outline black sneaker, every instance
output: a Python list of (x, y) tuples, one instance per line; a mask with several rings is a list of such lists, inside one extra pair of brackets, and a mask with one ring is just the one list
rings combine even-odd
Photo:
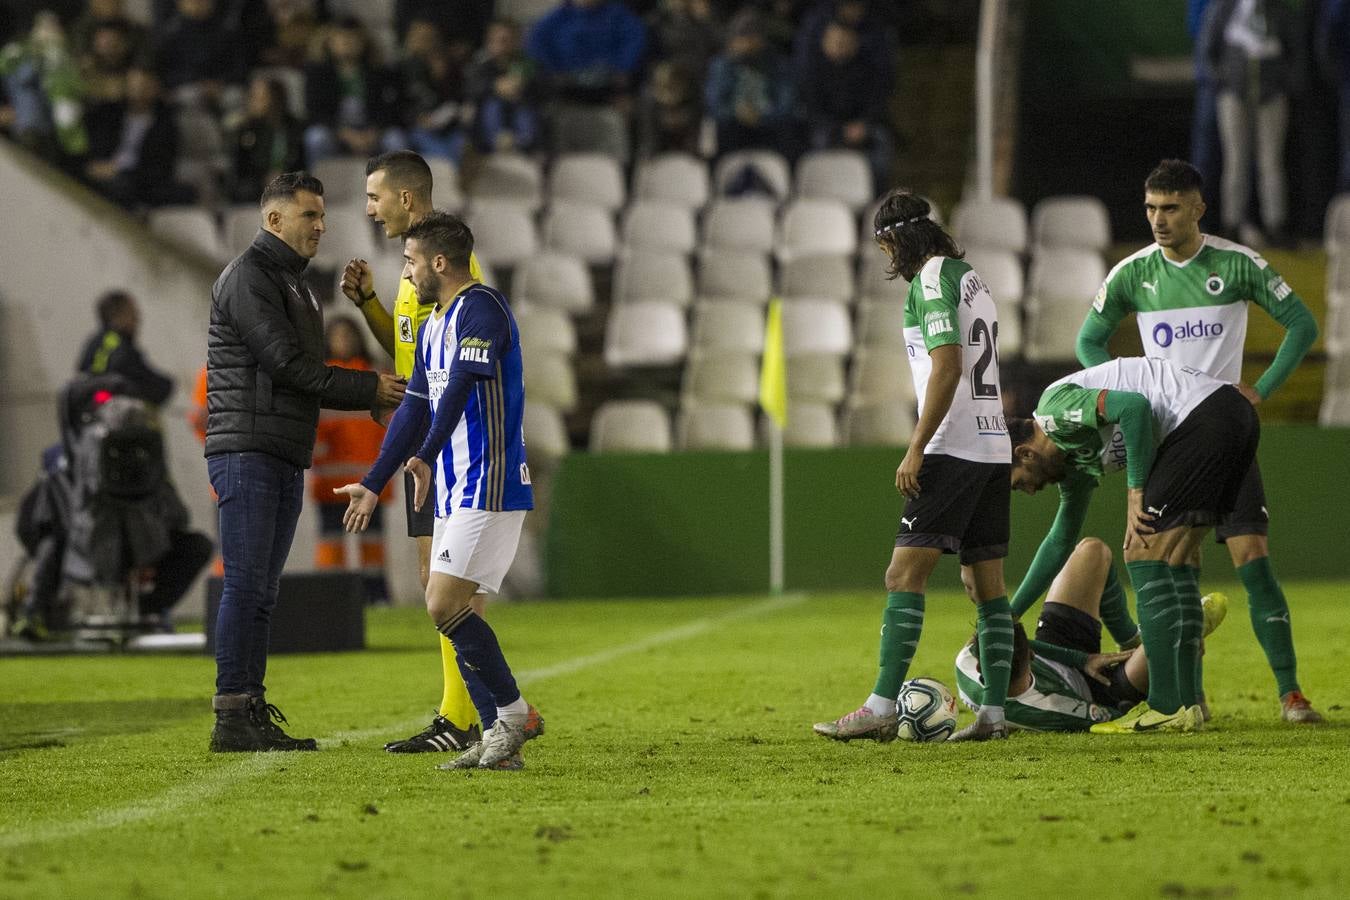
[(257, 725), (250, 709), (216, 709), (216, 721), (210, 737), (209, 750), (214, 753), (233, 752), (257, 752), (269, 749), (266, 738)]
[(295, 738), (286, 734), (278, 723), (287, 723), (287, 719), (276, 706), (266, 702), (264, 698), (260, 696), (251, 698), (250, 709), (253, 721), (263, 737), (266, 745), (263, 749), (271, 751), (317, 751), (317, 740), (311, 738)]
[(442, 752), (450, 751), (463, 752), (483, 738), (480, 726), (475, 724), (466, 729), (460, 729), (443, 716), (437, 714), (427, 728), (412, 737), (388, 743), (383, 747), (387, 752), (398, 753)]

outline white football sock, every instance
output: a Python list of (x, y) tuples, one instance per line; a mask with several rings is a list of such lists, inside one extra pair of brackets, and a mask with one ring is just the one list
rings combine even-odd
[(882, 697), (876, 694), (870, 694), (864, 705), (874, 713), (883, 716), (896, 714), (897, 710), (896, 700)]
[(522, 696), (512, 703), (504, 707), (497, 707), (498, 718), (511, 724), (523, 726), (526, 722), (528, 717), (528, 705)]
[(981, 706), (977, 714), (977, 722), (988, 724), (998, 724), (1005, 721), (1005, 715), (1003, 706)]

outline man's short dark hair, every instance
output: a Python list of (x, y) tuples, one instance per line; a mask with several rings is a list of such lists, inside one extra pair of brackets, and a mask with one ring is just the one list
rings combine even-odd
[(132, 296), (124, 290), (116, 289), (105, 293), (96, 301), (96, 309), (99, 321), (103, 328), (110, 328), (114, 319), (127, 308), (134, 303)]
[(459, 217), (447, 212), (433, 211), (407, 230), (404, 236), (405, 240), (417, 239), (429, 255), (443, 255), (453, 267), (468, 269), (474, 244), (474, 237), (468, 225)]
[(1015, 448), (1030, 441), (1034, 437), (1035, 425), (1033, 418), (1007, 417), (1006, 423), (1011, 446)]
[(322, 197), (324, 192), (322, 183), (319, 179), (304, 171), (279, 174), (266, 185), (260, 198), (260, 206), (266, 208), (272, 201), (283, 199), (293, 199), (296, 194), (303, 191)]
[(1160, 193), (1184, 193), (1193, 190), (1203, 193), (1204, 182), (1201, 173), (1189, 162), (1179, 159), (1167, 159), (1160, 162), (1158, 166), (1150, 173), (1145, 182), (1145, 191)]
[(926, 199), (906, 189), (894, 189), (883, 199), (874, 217), (874, 230), (877, 240), (890, 257), (890, 264), (887, 269), (889, 278), (901, 277), (912, 281), (925, 259), (931, 256), (943, 256), (956, 259), (964, 258), (964, 252), (951, 236), (930, 218), (931, 206)]
[(432, 193), (433, 179), (430, 167), (422, 156), (410, 150), (398, 150), (381, 154), (371, 158), (366, 165), (366, 176), (383, 171), (388, 185), (395, 190), (407, 190), (419, 197), (429, 201)]

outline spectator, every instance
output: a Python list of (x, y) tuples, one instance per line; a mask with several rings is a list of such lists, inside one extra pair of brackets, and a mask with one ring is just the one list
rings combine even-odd
[(127, 75), (126, 102), (108, 105), (97, 125), (91, 122), (90, 159), (84, 172), (92, 185), (114, 201), (128, 207), (193, 202), (193, 190), (175, 181), (175, 169), (178, 152), (178, 132), (173, 116), (162, 99), (160, 83), (155, 73), (143, 68), (132, 68)]
[(1195, 44), (1195, 94), (1191, 138), (1191, 155), (1188, 160), (1201, 174), (1206, 184), (1218, 184), (1221, 169), (1220, 142), (1217, 118), (1217, 92), (1211, 77), (1211, 69), (1202, 52), (1203, 48), (1200, 37), (1205, 26), (1206, 15), (1214, 5), (1211, 0), (1187, 0), (1186, 28)]
[(472, 109), (465, 95), (464, 65), (471, 48), (462, 41), (448, 43), (436, 24), (420, 19), (412, 23), (406, 35), (402, 77), (405, 100), (403, 108), (409, 117), (408, 143), (421, 155), (446, 158), (460, 162)]
[(678, 64), (684, 72), (694, 73), (700, 83), (711, 60), (721, 48), (724, 27), (714, 10), (712, 0), (663, 0), (661, 6), (648, 19), (656, 58)]
[(78, 372), (96, 375), (113, 374), (122, 376), (130, 386), (133, 396), (156, 406), (164, 404), (174, 390), (173, 379), (147, 364), (136, 342), (140, 321), (139, 309), (133, 297), (125, 291), (114, 290), (103, 295), (96, 305), (100, 327), (85, 344), (76, 367)]
[(811, 146), (816, 149), (843, 148), (860, 151), (869, 157), (875, 185), (885, 184), (894, 153), (894, 146), (886, 116), (891, 84), (879, 81), (879, 69), (861, 57), (859, 34), (846, 25), (836, 21), (827, 26), (821, 37), (821, 52), (808, 57), (809, 63), (801, 72), (803, 109), (808, 123)]
[[(310, 483), (310, 496), (318, 506), (319, 536), (315, 552), (315, 567), (321, 570), (345, 570), (347, 566), (343, 518), (347, 507), (346, 495), (335, 495), (334, 490), (361, 478), (379, 453), (384, 435), (384, 429), (364, 413), (346, 413), (332, 410), (320, 413)], [(382, 519), (384, 504), (392, 495), (387, 486), (371, 519), (371, 527), (360, 534), (360, 568), (368, 602), (387, 602), (388, 591), (384, 576), (385, 548)], [(369, 372), (374, 369), (361, 332), (350, 318), (336, 317), (326, 328), (327, 365)]]
[(246, 118), (235, 135), (233, 197), (238, 202), (256, 202), (266, 184), (281, 173), (303, 169), (303, 124), (288, 112), (286, 89), (278, 79), (258, 75), (250, 82), (246, 104)]
[(91, 106), (106, 103), (121, 103), (125, 98), (127, 75), (134, 61), (132, 40), (127, 25), (113, 19), (94, 26), (89, 37), (88, 49), (81, 54), (80, 64), (85, 90), (86, 105)]
[(651, 76), (643, 91), (638, 110), (638, 130), (639, 152), (644, 156), (676, 151), (699, 154), (703, 111), (699, 94), (699, 85), (693, 74), (674, 61), (662, 61), (653, 67)]
[(300, 68), (308, 54), (319, 26), (321, 0), (270, 0), (268, 7), (271, 23), (270, 39), (260, 51), (259, 62), (266, 66)]
[(82, 56), (93, 52), (99, 29), (110, 26), (120, 31), (125, 38), (131, 60), (140, 63), (147, 61), (149, 39), (146, 30), (126, 16), (122, 0), (88, 0), (85, 11), (76, 21), (71, 31), (72, 43), (75, 52)]
[(637, 74), (646, 49), (646, 29), (641, 20), (616, 0), (564, 0), (561, 4), (538, 20), (529, 33), (526, 44), (527, 53), (538, 65), (553, 95), (561, 100), (579, 103), (608, 104), (628, 98), (635, 87)]
[(510, 20), (498, 19), (488, 27), (485, 45), (473, 62), (468, 73), (469, 92), (476, 106), (474, 126), (475, 144), (483, 152), (514, 149), (527, 152), (535, 148), (541, 132), (537, 105), (537, 85), (534, 65), (522, 52), (519, 26)]
[(165, 89), (179, 101), (197, 104), (220, 103), (226, 84), (242, 82), (246, 65), (240, 52), (240, 35), (219, 12), (216, 0), (176, 0), (175, 11), (163, 23), (156, 36), (156, 65)]
[(400, 99), (397, 80), (378, 65), (376, 55), (363, 25), (356, 18), (346, 18), (335, 23), (326, 35), (322, 60), (305, 68), (306, 110), (310, 124), (305, 133), (306, 156), (311, 166), (318, 161), (341, 154), (372, 156), (382, 145), (390, 149), (405, 146), (406, 140), (396, 120)]
[(792, 138), (791, 115), (794, 100), (792, 77), (786, 60), (770, 48), (765, 36), (762, 21), (755, 12), (742, 12), (733, 19), (725, 52), (712, 61), (705, 90), (707, 111), (716, 124), (719, 154), (750, 148), (771, 148), (790, 158), (796, 154)]
[(400, 41), (404, 40), (413, 23), (420, 21), (429, 22), (437, 26), (440, 32), (453, 42), (462, 42), (472, 47), (479, 47), (483, 42), (486, 29), (492, 17), (494, 0), (455, 0), (451, 3), (444, 0), (396, 0), (394, 8), (394, 25), (396, 34)]
[(36, 15), (28, 40), (11, 43), (0, 50), (0, 72), (11, 108), (9, 129), (18, 142), (39, 153), (63, 154), (68, 157), (80, 157), (88, 150), (88, 140), (83, 121), (83, 88), (76, 61), (68, 51), (66, 36), (59, 19), (53, 13), (43, 12)]
[[(1287, 242), (1287, 194), (1284, 152), (1290, 95), (1299, 89), (1302, 44), (1299, 12), (1289, 4), (1267, 0), (1214, 0), (1213, 9), (1207, 14), (1199, 51), (1206, 61), (1218, 90), (1217, 109), (1224, 163), (1221, 184), (1221, 213), (1224, 232), (1249, 245)], [(1253, 148), (1256, 156), (1261, 218), (1267, 231), (1264, 236), (1248, 215)]]
[(1327, 0), (1320, 8), (1321, 21), (1317, 30), (1323, 43), (1324, 62), (1338, 91), (1339, 159), (1336, 191), (1341, 192), (1350, 192), (1350, 0)]
[(821, 0), (803, 16), (793, 44), (794, 64), (799, 71), (805, 68), (811, 57), (820, 55), (823, 33), (831, 22), (838, 22), (850, 28), (859, 36), (858, 56), (876, 68), (875, 77), (877, 82), (886, 85), (888, 94), (895, 78), (895, 58), (897, 41), (893, 22), (896, 16), (895, 9), (883, 13), (873, 0)]

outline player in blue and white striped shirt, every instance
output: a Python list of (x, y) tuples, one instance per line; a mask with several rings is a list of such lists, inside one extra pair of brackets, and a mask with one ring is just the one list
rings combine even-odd
[(474, 606), (475, 594), (498, 590), (515, 555), (526, 511), (534, 507), (522, 433), (524, 398), (519, 329), (501, 292), (475, 282), (468, 270), (474, 236), (460, 218), (433, 211), (405, 233), (405, 274), (422, 298), (436, 302), (436, 309), (420, 329), (414, 370), (403, 401), (390, 423), (378, 459), (361, 483), (338, 489), (351, 498), (345, 518), (349, 531), (365, 530), (378, 494), (403, 461), (415, 481), (415, 507), (422, 508), (435, 466), (435, 516), (431, 569), (426, 598), (428, 614), (493, 695), (496, 721), (480, 742), (443, 768), (521, 768), (519, 750), (527, 738), (542, 732), (542, 723), (520, 694), (494, 633)]

